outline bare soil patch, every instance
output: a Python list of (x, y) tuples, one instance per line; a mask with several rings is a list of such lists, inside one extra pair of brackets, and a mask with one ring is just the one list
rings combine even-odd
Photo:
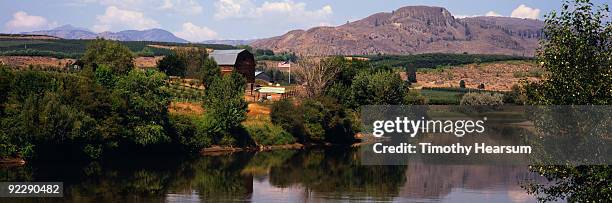
[(70, 65), (75, 62), (75, 59), (60, 59), (51, 57), (35, 56), (0, 56), (0, 64), (2, 64), (14, 67), (28, 67), (29, 65), (47, 67), (51, 67), (62, 68), (66, 67), (66, 64)]
[(185, 102), (172, 102), (167, 110), (171, 113), (185, 115), (201, 115), (205, 112), (201, 105), (202, 104), (197, 103)]
[(540, 81), (542, 77), (533, 77), (534, 73), (544, 72), (537, 64), (525, 62), (502, 62), (504, 63), (472, 64), (466, 65), (434, 70), (421, 71), (417, 71), (417, 86), (426, 87), (459, 87), (460, 80), (464, 80), (467, 88), (477, 88), (480, 84), (484, 84), (486, 90), (503, 91), (510, 91), (513, 85), (519, 84), (521, 80), (536, 81)]

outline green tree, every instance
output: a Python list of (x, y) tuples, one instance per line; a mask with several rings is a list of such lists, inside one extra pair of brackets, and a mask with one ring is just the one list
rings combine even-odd
[(190, 47), (186, 48), (179, 48), (175, 50), (177, 55), (185, 64), (185, 76), (189, 78), (199, 78), (202, 72), (202, 68), (205, 62), (208, 58), (208, 54), (206, 49), (197, 47)]
[(355, 77), (351, 89), (353, 92), (354, 100), (357, 105), (381, 105), (385, 104), (392, 105), (398, 105), (403, 103), (407, 90), (406, 84), (401, 79), (399, 75), (390, 71), (379, 71), (374, 73), (362, 72)]
[(280, 126), (295, 137), (302, 143), (306, 141), (304, 130), (303, 121), (303, 115), (302, 109), (297, 107), (293, 104), (291, 100), (287, 99), (283, 99), (283, 100), (273, 103), (271, 107), (271, 111), (270, 116), (273, 123)]
[(4, 105), (9, 95), (10, 90), (13, 77), (14, 77), (10, 69), (4, 66), (0, 66), (0, 117), (3, 113)]
[(127, 73), (135, 67), (133, 61), (134, 55), (127, 46), (123, 45), (118, 42), (109, 40), (101, 39), (96, 39), (91, 42), (88, 46), (82, 58), (86, 68), (90, 69), (93, 72), (97, 67), (101, 65), (105, 65), (111, 68), (115, 74), (123, 75)]
[(200, 78), (203, 84), (206, 86), (210, 85), (214, 79), (219, 78), (221, 75), (221, 71), (219, 67), (216, 62), (212, 59), (211, 58), (207, 58), (202, 65), (202, 70), (200, 74)]
[[(588, 0), (564, 1), (561, 13), (553, 12), (546, 17), (544, 32), (545, 37), (541, 42), (541, 48), (538, 52), (538, 59), (540, 63), (549, 73), (546, 80), (541, 83), (529, 83), (525, 85), (525, 91), (529, 104), (546, 105), (607, 105), (612, 104), (612, 48), (612, 27), (608, 19), (609, 9), (606, 5), (597, 8)], [(550, 201), (560, 198), (565, 198), (569, 201), (604, 202), (612, 200), (612, 183), (610, 179), (612, 172), (611, 166), (532, 166), (531, 169), (539, 173), (554, 183), (545, 185), (535, 184), (526, 185), (528, 192), (537, 195), (541, 201)]]
[(125, 136), (126, 139), (143, 146), (160, 143), (168, 142), (169, 138), (165, 133), (164, 128), (168, 112), (167, 107), (170, 101), (170, 96), (165, 86), (166, 84), (165, 80), (167, 76), (161, 72), (150, 70), (133, 70), (119, 79), (113, 93), (116, 99), (113, 106), (119, 113), (123, 115), (125, 126), (128, 130)]
[(205, 92), (205, 97), (203, 102), (203, 106), (206, 111), (206, 116), (214, 121), (218, 133), (227, 133), (235, 129), (240, 126), (242, 121), (246, 119), (247, 104), (244, 98), (244, 86), (243, 84), (245, 79), (238, 73), (233, 72), (232, 74), (214, 79)]
[(531, 83), (526, 86), (526, 91), (531, 104), (575, 104), (607, 105), (612, 104), (612, 47), (612, 23), (606, 20), (609, 10), (606, 4), (597, 10), (589, 0), (575, 0), (574, 2), (565, 1), (561, 13), (553, 12), (546, 16), (544, 31), (545, 38), (541, 42), (541, 47), (537, 56), (539, 62), (549, 74), (543, 83)]
[(157, 62), (157, 69), (162, 72), (169, 76), (176, 76), (185, 77), (186, 73), (186, 64), (177, 54), (173, 53), (171, 54), (166, 56), (161, 60)]
[(99, 65), (94, 74), (94, 78), (97, 83), (107, 88), (111, 89), (115, 86), (117, 78), (113, 73), (112, 69), (106, 65)]

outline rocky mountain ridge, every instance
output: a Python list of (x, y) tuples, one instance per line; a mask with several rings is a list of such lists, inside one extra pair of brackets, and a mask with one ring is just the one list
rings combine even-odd
[(293, 52), (302, 55), (357, 55), (382, 54), (452, 53), (495, 54), (533, 56), (537, 47), (539, 39), (542, 35), (543, 22), (538, 20), (503, 17), (476, 17), (457, 19), (449, 11), (441, 7), (417, 6), (408, 6), (400, 8), (389, 13), (378, 13), (357, 21), (334, 27), (325, 26), (312, 28), (307, 30), (293, 30), (281, 36), (257, 40), (251, 43), (253, 47), (271, 49), (277, 52)]

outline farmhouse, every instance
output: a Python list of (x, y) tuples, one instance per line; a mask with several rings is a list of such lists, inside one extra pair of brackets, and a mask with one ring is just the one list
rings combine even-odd
[(210, 57), (214, 59), (219, 66), (221, 70), (222, 74), (228, 74), (234, 71), (236, 71), (244, 76), (248, 83), (255, 83), (255, 68), (256, 64), (255, 62), (254, 55), (247, 50), (243, 49), (238, 49), (236, 50), (214, 50), (211, 54), (210, 52)]

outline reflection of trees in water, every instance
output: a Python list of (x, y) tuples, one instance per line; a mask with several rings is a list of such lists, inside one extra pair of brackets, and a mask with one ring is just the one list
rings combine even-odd
[(420, 198), (429, 197), (441, 197), (447, 194), (454, 188), (484, 189), (499, 187), (515, 187), (519, 181), (530, 176), (526, 168), (508, 167), (440, 165), (416, 162), (406, 166), (366, 166), (360, 164), (360, 154), (354, 149), (339, 148), (322, 150), (280, 151), (253, 153), (240, 153), (229, 155), (197, 158), (186, 160), (167, 159), (143, 160), (132, 158), (127, 161), (91, 163), (83, 165), (74, 165), (51, 164), (51, 166), (29, 165), (18, 170), (2, 171), (2, 181), (63, 181), (66, 187), (65, 198), (56, 200), (80, 202), (85, 201), (130, 202), (160, 202), (165, 200), (166, 193), (189, 195), (196, 191), (202, 200), (211, 201), (234, 200), (249, 200), (253, 192), (253, 177), (269, 173), (269, 181), (272, 186), (284, 188), (295, 186), (304, 189), (305, 194), (313, 194), (333, 198), (370, 198), (374, 200), (391, 200), (395, 196)]
[(550, 201), (558, 199), (565, 199), (569, 201), (599, 201), (612, 199), (612, 182), (609, 178), (612, 176), (610, 162), (611, 147), (610, 142), (612, 123), (612, 107), (608, 106), (534, 106), (529, 109), (529, 116), (541, 138), (534, 141), (533, 145), (538, 145), (546, 150), (539, 152), (539, 158), (535, 165), (531, 166), (532, 171), (536, 172), (550, 180), (552, 184), (542, 184), (533, 182), (523, 185), (527, 190), (538, 197), (542, 201)]
[(244, 175), (240, 173), (253, 157), (253, 155), (248, 153), (238, 153), (240, 154), (209, 157), (204, 157), (190, 164), (194, 172), (194, 176), (190, 183), (193, 187), (200, 195), (201, 198), (207, 200), (242, 200), (249, 197), (253, 191), (253, 185), (252, 187), (253, 177), (249, 174)]
[(539, 146), (543, 151), (539, 152), (539, 159), (537, 163), (544, 164), (557, 164), (562, 163), (585, 164), (604, 164), (609, 163), (610, 147), (610, 134), (612, 126), (612, 107), (608, 106), (535, 106), (528, 108), (529, 119), (533, 122), (540, 139), (533, 140), (533, 144)]
[(262, 176), (267, 175), (271, 167), (274, 167), (286, 164), (286, 161), (295, 155), (298, 151), (290, 150), (275, 150), (277, 151), (260, 152), (255, 154), (245, 167), (242, 169), (241, 174), (245, 174), (257, 176)]
[(541, 179), (534, 173), (529, 172), (527, 166), (501, 166), (479, 165), (458, 165), (428, 164), (414, 161), (409, 163), (405, 174), (406, 178), (406, 183), (400, 190), (400, 197), (419, 198), (441, 198), (447, 195), (455, 188), (461, 188), (479, 190), (484, 190), (488, 189), (495, 190), (502, 190), (507, 189), (520, 190), (520, 183), (528, 179)]
[(329, 149), (325, 150), (319, 150), (301, 151), (286, 162), (285, 164), (271, 168), (270, 173), (270, 181), (272, 185), (279, 187), (287, 187), (297, 185), (304, 187), (307, 193), (309, 191), (323, 193), (330, 196), (364, 196), (389, 199), (397, 195), (398, 189), (404, 182), (404, 176), (405, 166), (370, 166), (360, 165), (360, 159), (357, 152), (353, 149)]

